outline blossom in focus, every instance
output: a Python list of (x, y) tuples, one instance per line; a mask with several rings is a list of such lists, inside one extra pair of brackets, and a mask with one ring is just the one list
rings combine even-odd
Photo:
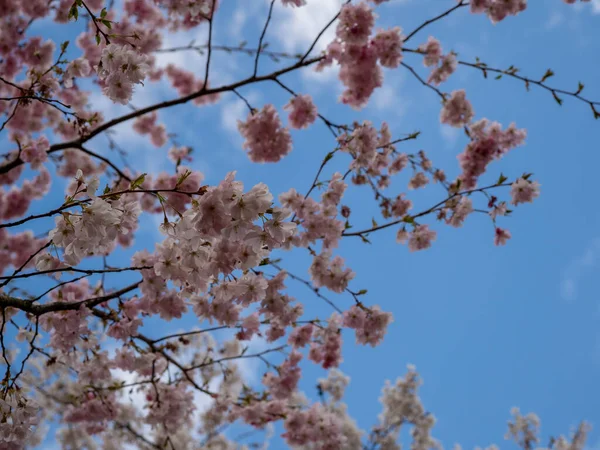
[(126, 104), (131, 98), (135, 84), (142, 84), (145, 77), (149, 70), (148, 57), (124, 45), (110, 44), (102, 50), (99, 66), (97, 66), (98, 77), (104, 82), (103, 92), (112, 100), (117, 103)]

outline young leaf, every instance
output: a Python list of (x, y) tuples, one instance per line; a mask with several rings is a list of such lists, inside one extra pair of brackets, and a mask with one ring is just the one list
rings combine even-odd
[(141, 174), (141, 175), (131, 182), (130, 187), (131, 190), (134, 190), (138, 188), (142, 185), (145, 180), (146, 173)]
[(554, 74), (554, 72), (550, 69), (548, 69), (540, 81), (540, 82), (544, 82), (547, 79), (553, 76)]

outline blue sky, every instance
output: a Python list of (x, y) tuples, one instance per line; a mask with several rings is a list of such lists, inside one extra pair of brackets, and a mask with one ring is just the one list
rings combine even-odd
[[(565, 434), (583, 418), (596, 426), (589, 439), (589, 448), (600, 448), (600, 412), (596, 406), (600, 395), (600, 333), (599, 282), (600, 244), (597, 173), (600, 160), (597, 150), (600, 127), (586, 104), (567, 97), (560, 108), (549, 93), (533, 88), (527, 93), (522, 83), (512, 79), (485, 80), (478, 71), (462, 67), (442, 88), (444, 92), (465, 87), (478, 118), (486, 117), (507, 126), (511, 121), (528, 130), (527, 144), (492, 166), (484, 179), (496, 180), (500, 171), (512, 178), (531, 171), (543, 192), (535, 203), (518, 208), (512, 217), (499, 222), (514, 236), (506, 247), (493, 246), (493, 229), (486, 217), (472, 216), (460, 230), (434, 224), (439, 236), (430, 250), (413, 254), (404, 246), (395, 244), (395, 228), (371, 235), (372, 246), (348, 237), (338, 250), (357, 274), (352, 289), (369, 289), (365, 301), (393, 312), (395, 320), (382, 344), (375, 349), (355, 346), (352, 335), (346, 336), (343, 371), (352, 377), (346, 398), (351, 413), (365, 430), (375, 423), (380, 407), (378, 400), (384, 381), (405, 374), (407, 362), (416, 365), (425, 382), (421, 392), (425, 406), (439, 419), (433, 433), (448, 448), (457, 442), (468, 448), (496, 443), (503, 447), (510, 407), (519, 406), (523, 412), (535, 411), (542, 419), (543, 445), (549, 435)], [(470, 16), (465, 9), (427, 28), (410, 41), (413, 48), (431, 34), (440, 39), (445, 50), (456, 50), (461, 60), (474, 61), (476, 55), (492, 67), (518, 66), (523, 74), (539, 80), (549, 67), (556, 73), (547, 84), (574, 90), (579, 80), (587, 85), (583, 93), (593, 100), (600, 100), (600, 3), (571, 7), (558, 0), (531, 1), (527, 12), (494, 26), (483, 16)], [(159, 121), (165, 123), (181, 144), (194, 146), (194, 169), (201, 170), (212, 185), (233, 169), (248, 188), (262, 180), (277, 194), (292, 187), (306, 191), (321, 160), (336, 145), (327, 129), (318, 123), (306, 131), (294, 132), (294, 151), (278, 165), (253, 165), (244, 154), (235, 121), (248, 113), (242, 102), (229, 93), (216, 105), (204, 107), (185, 105), (159, 112)], [(368, 107), (358, 113), (336, 102), (340, 90), (334, 74), (315, 75), (309, 71), (282, 78), (295, 91), (311, 93), (321, 113), (337, 123), (357, 120), (388, 121), (394, 136), (421, 130), (420, 137), (400, 149), (411, 153), (422, 149), (453, 178), (458, 174), (457, 155), (468, 141), (463, 134), (439, 125), (439, 97), (418, 84), (405, 69), (385, 71), (386, 86), (376, 93)], [(272, 50), (302, 51), (335, 12), (339, 0), (308, 0), (311, 9), (285, 10), (279, 5), (266, 39)], [(266, 15), (266, 2), (225, 1), (216, 18), (215, 43), (234, 45), (244, 39), (254, 46)], [(407, 31), (447, 8), (451, 2), (439, 0), (393, 0), (380, 8), (380, 27), (399, 25)], [(129, 160), (140, 171), (174, 170), (163, 149), (156, 149), (145, 138), (135, 134), (128, 123), (117, 127), (116, 140), (130, 153)], [(211, 85), (222, 85), (249, 74), (251, 58), (217, 53), (212, 66)], [(347, 202), (353, 209), (352, 224), (359, 229), (370, 226), (374, 209), (369, 190), (352, 188)], [(290, 97), (275, 85), (263, 83), (240, 90), (256, 108), (270, 101), (280, 109)], [(289, 292), (303, 302), (308, 315), (324, 317), (331, 311), (302, 285), (288, 281)], [(142, 107), (177, 95), (168, 85), (150, 85), (137, 91), (132, 103)], [(204, 59), (191, 52), (161, 56), (160, 63), (177, 62), (201, 75)], [(283, 255), (282, 266), (307, 279), (309, 259), (301, 251)], [(134, 249), (151, 248), (160, 237), (151, 218), (143, 223)], [(412, 196), (416, 209), (424, 209), (444, 198), (442, 189), (432, 186)], [(309, 396), (322, 372), (309, 363), (301, 386)], [(206, 30), (200, 29), (193, 34), (171, 36), (165, 46), (186, 44), (193, 38), (202, 43)], [(127, 111), (96, 96), (93, 101), (110, 119)], [(109, 154), (106, 138), (100, 135), (89, 144), (91, 149)], [(419, 55), (405, 55), (405, 60), (425, 76)], [(113, 265), (124, 265), (132, 249), (111, 256)], [(63, 191), (58, 182), (49, 200), (60, 204)], [(389, 192), (404, 192), (407, 179), (400, 177)], [(342, 309), (350, 306), (352, 298), (331, 295)], [(330, 169), (343, 170), (349, 162), (341, 157)], [(65, 37), (64, 28), (50, 29), (53, 38)], [(35, 232), (48, 230), (51, 222), (36, 224)], [(276, 64), (265, 59), (261, 70), (267, 71)], [(47, 203), (32, 205), (31, 212), (42, 211)], [(191, 317), (173, 327), (194, 324)], [(263, 370), (259, 365), (249, 365), (247, 371)], [(31, 32), (40, 32), (45, 24), (39, 23)], [(127, 282), (123, 275), (114, 282)]]

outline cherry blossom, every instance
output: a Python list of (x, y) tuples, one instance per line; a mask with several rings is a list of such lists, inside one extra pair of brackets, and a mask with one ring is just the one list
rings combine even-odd
[(525, 178), (519, 178), (516, 182), (512, 184), (511, 189), (512, 204), (517, 205), (521, 203), (531, 203), (534, 199), (538, 197), (540, 193), (539, 183), (535, 181), (530, 181)]
[(468, 124), (474, 118), (474, 113), (471, 104), (466, 98), (466, 94), (465, 90), (452, 91), (451, 97), (445, 102), (441, 113), (440, 120), (443, 123), (456, 127), (461, 127)]
[(428, 225), (418, 225), (410, 235), (408, 239), (408, 243), (410, 251), (417, 251), (426, 249), (431, 246), (431, 242), (435, 240), (437, 235), (436, 231), (429, 229)]
[(312, 101), (312, 98), (308, 95), (303, 95), (292, 98), (290, 102), (283, 108), (290, 111), (289, 118), (290, 126), (295, 129), (301, 129), (306, 128), (316, 120), (317, 116), (317, 111), (316, 107)]
[(99, 77), (105, 84), (103, 90), (108, 97), (115, 102), (125, 104), (130, 100), (133, 93), (133, 88), (135, 84), (142, 84), (149, 68), (146, 56), (138, 53), (124, 45), (110, 44), (102, 50), (99, 64), (97, 68)]
[[(450, 93), (443, 88), (457, 69), (501, 72), (481, 62), (469, 63), (432, 35), (423, 43), (433, 24), (460, 9), (487, 16), (494, 24), (522, 13), (527, 0), (477, 0), (456, 3), (444, 13), (414, 28), (381, 0), (342, 2), (333, 19), (311, 39), (306, 53), (290, 54), (273, 37), (272, 23), (284, 15), (306, 14), (307, 0), (271, 1), (258, 42), (229, 46), (219, 39), (223, 2), (215, 0), (125, 0), (120, 9), (100, 0), (0, 1), (0, 111), (7, 149), (0, 162), (0, 321), (2, 377), (0, 388), (0, 449), (38, 448), (46, 441), (50, 422), (55, 441), (47, 445), (64, 448), (238, 448), (241, 444), (227, 434), (229, 427), (256, 428), (267, 441), (276, 431), (288, 447), (321, 450), (400, 449), (402, 427), (408, 427), (411, 450), (442, 449), (433, 435), (436, 420), (419, 399), (420, 377), (411, 365), (403, 378), (384, 384), (380, 412), (370, 430), (360, 429), (343, 400), (351, 379), (340, 371), (348, 344), (377, 347), (393, 325), (390, 303), (357, 286), (364, 282), (345, 243), (374, 244), (381, 238), (408, 244), (410, 253), (430, 248), (436, 239), (447, 239), (475, 215), (492, 224), (495, 246), (508, 245), (512, 234), (503, 225), (523, 203), (531, 203), (542, 194), (531, 173), (497, 173), (491, 164), (525, 142), (526, 130), (476, 116), (458, 76)], [(439, 168), (444, 159), (404, 123), (369, 117), (369, 109), (343, 123), (337, 112), (364, 109), (387, 75), (409, 74), (442, 100), (439, 122), (464, 129), (468, 140), (456, 163)], [(280, 165), (259, 167), (260, 179), (245, 187), (234, 170), (198, 172), (195, 153), (225, 155), (224, 146), (202, 131), (204, 116), (213, 114), (222, 94), (235, 94), (249, 113), (236, 124), (251, 163), (278, 163), (296, 147), (297, 155)], [(513, 409), (506, 436), (527, 450), (539, 445), (539, 418)], [(312, 80), (290, 76), (337, 66), (341, 94), (337, 108), (317, 106), (323, 94)], [(583, 450), (589, 427), (584, 422), (569, 436), (558, 436), (555, 450)], [(547, 86), (544, 79), (526, 77), (524, 70), (516, 77), (533, 87), (585, 101), (596, 113), (595, 104), (581, 93)], [(281, 170), (299, 159), (316, 166), (306, 187)], [(187, 118), (184, 133), (169, 128), (187, 105), (201, 115)], [(237, 61), (220, 58), (229, 55), (250, 56), (250, 71), (241, 77)], [(170, 46), (180, 34), (198, 35), (200, 28), (208, 32), (183, 46)], [(305, 147), (302, 134), (324, 131), (316, 146)], [(156, 170), (142, 173), (141, 153), (155, 147), (146, 158)], [(252, 103), (272, 89), (280, 91), (257, 109)], [(285, 185), (280, 192), (265, 178), (269, 173)], [(121, 130), (132, 130), (144, 139), (124, 140)], [(386, 29), (378, 28), (381, 17), (394, 22)], [(221, 113), (227, 123), (236, 118), (225, 108)], [(251, 378), (241, 363), (254, 362)], [(326, 375), (311, 382), (314, 367)], [(287, 127), (283, 125), (278, 107), (287, 113)], [(121, 105), (106, 109), (104, 98)], [(492, 182), (480, 183), (489, 170)]]
[(251, 112), (248, 116), (246, 122), (238, 121), (238, 128), (245, 140), (243, 147), (248, 151), (249, 158), (254, 162), (277, 162), (291, 151), (292, 147), (291, 137), (288, 130), (282, 126), (280, 119), (273, 105), (266, 105), (263, 109), (255, 113)]

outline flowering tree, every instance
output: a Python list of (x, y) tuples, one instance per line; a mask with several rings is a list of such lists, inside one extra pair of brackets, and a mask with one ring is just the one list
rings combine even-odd
[[(302, 8), (308, 0), (270, 0), (262, 31), (255, 45), (226, 46), (213, 42), (214, 23), (222, 5), (218, 0), (125, 0), (121, 6), (102, 0), (0, 0), (0, 108), (5, 150), (0, 168), (0, 330), (3, 372), (0, 394), (0, 449), (33, 448), (43, 440), (51, 420), (58, 424), (56, 437), (62, 448), (217, 449), (243, 448), (227, 431), (241, 427), (262, 430), (265, 443), (274, 429), (292, 449), (398, 449), (401, 428), (411, 428), (411, 449), (441, 448), (432, 431), (435, 419), (418, 398), (419, 377), (414, 368), (382, 390), (382, 412), (369, 431), (360, 430), (347, 411), (342, 398), (349, 379), (337, 369), (342, 359), (342, 339), (355, 339), (358, 345), (378, 345), (393, 318), (353, 284), (356, 275), (335, 251), (346, 240), (364, 240), (379, 230), (393, 228), (410, 252), (429, 249), (440, 226), (460, 227), (472, 214), (485, 214), (492, 223), (494, 244), (505, 245), (511, 236), (503, 224), (514, 208), (538, 198), (540, 187), (528, 172), (510, 178), (494, 172), (490, 182), (480, 182), (490, 164), (525, 142), (526, 130), (477, 117), (464, 89), (446, 93), (442, 86), (460, 65), (488, 76), (505, 76), (546, 91), (560, 104), (567, 95), (582, 102), (599, 118), (600, 103), (584, 97), (582, 84), (570, 91), (549, 85), (550, 70), (539, 79), (522, 75), (517, 68), (499, 69), (478, 61), (464, 61), (425, 30), (460, 9), (487, 16), (494, 24), (526, 11), (527, 0), (456, 0), (414, 30), (376, 30), (377, 8), (388, 0), (347, 1), (303, 53), (295, 55), (267, 49), (266, 40), (274, 8)], [(203, 184), (203, 174), (191, 168), (191, 148), (178, 144), (159, 120), (156, 112), (188, 103), (201, 107), (218, 101), (225, 92), (235, 94), (247, 104), (247, 117), (237, 123), (245, 151), (253, 163), (277, 163), (293, 150), (292, 130), (325, 126), (332, 137), (325, 152), (305, 152), (318, 163), (313, 183), (273, 195), (265, 183), (245, 188), (232, 171), (216, 185)], [(384, 82), (382, 68), (404, 70), (440, 99), (440, 122), (464, 130), (468, 139), (455, 167), (440, 168), (422, 151), (411, 153), (402, 149), (420, 133), (392, 136), (387, 123), (341, 123), (320, 113), (310, 94), (297, 92), (284, 81), (285, 75), (299, 71), (321, 71), (334, 66), (344, 90), (338, 101), (358, 111)], [(160, 148), (171, 142), (168, 154), (173, 166), (160, 174), (139, 173), (118, 158), (126, 152), (110, 139), (112, 129), (125, 124)], [(211, 76), (211, 62), (216, 51), (250, 55), (249, 75), (227, 84)], [(527, 450), (538, 444), (538, 417), (514, 410), (507, 436)], [(365, 226), (343, 196), (349, 187), (370, 193), (382, 217)], [(31, 24), (42, 19), (81, 27), (75, 45), (31, 33)], [(205, 56), (204, 73), (193, 73), (174, 64), (159, 66), (156, 54), (194, 50)], [(242, 89), (265, 82), (278, 86), (290, 101), (255, 108)], [(286, 282), (300, 282), (332, 309), (328, 318), (315, 318), (308, 305), (286, 294)], [(150, 252), (135, 249), (138, 223), (158, 216), (163, 237)], [(163, 79), (178, 93), (171, 99), (138, 109), (130, 103), (134, 92), (152, 90)], [(198, 27), (208, 31), (205, 43), (170, 49), (162, 44), (167, 34)], [(297, 387), (306, 363), (328, 369), (328, 378), (318, 380), (318, 396), (306, 397)], [(129, 105), (132, 111), (108, 121), (89, 98), (94, 89), (115, 103)], [(30, 205), (52, 194), (51, 184), (62, 177), (68, 181), (62, 203), (44, 202), (45, 212), (30, 214)], [(588, 428), (584, 422), (572, 436), (552, 439), (549, 448), (582, 450)], [(437, 186), (441, 194), (435, 203), (418, 205), (410, 193), (396, 190), (395, 177), (410, 191)], [(245, 381), (238, 361), (256, 358), (265, 370), (260, 386)], [(305, 252), (311, 259), (307, 277), (284, 270), (282, 260)], [(197, 325), (184, 332), (165, 332), (169, 321), (194, 314)], [(104, 134), (115, 151), (90, 150), (89, 141)], [(335, 29), (335, 37), (321, 54), (315, 50), (327, 30)], [(120, 259), (106, 260), (124, 247), (135, 250), (130, 260)], [(351, 298), (352, 306), (341, 307), (326, 291)], [(255, 353), (248, 344), (260, 337), (268, 346)]]

